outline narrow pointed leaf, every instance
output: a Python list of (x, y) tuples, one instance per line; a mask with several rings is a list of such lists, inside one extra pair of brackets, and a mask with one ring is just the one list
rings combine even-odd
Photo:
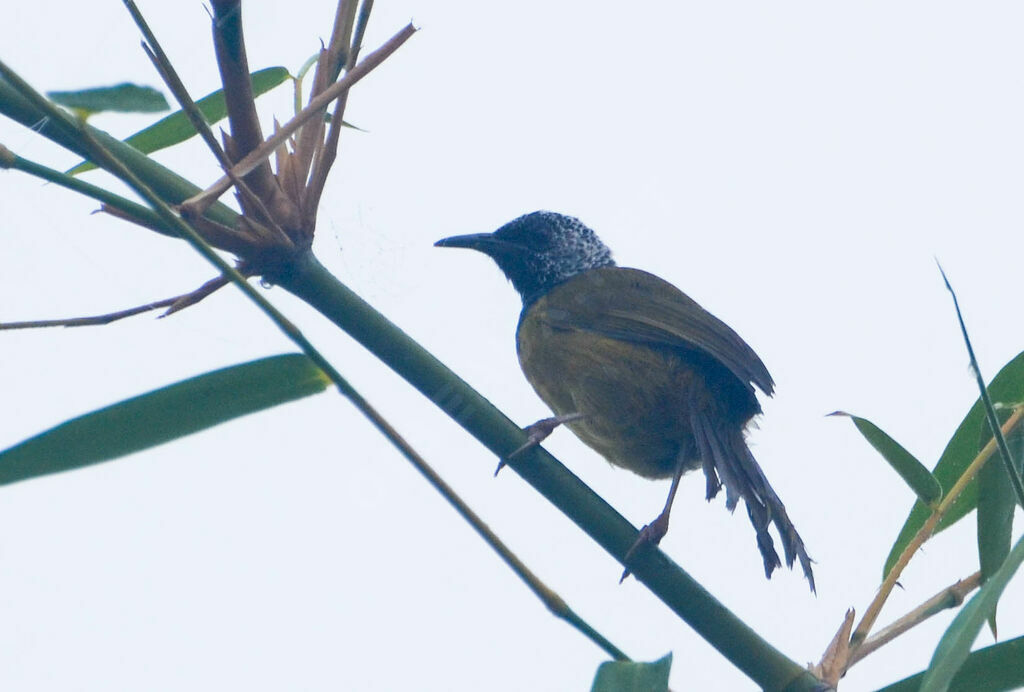
[[(977, 454), (977, 439), (978, 431), (985, 420), (985, 412), (980, 397), (964, 418), (951, 438), (933, 471), (935, 477), (943, 488), (949, 488), (953, 485)], [(1009, 362), (993, 379), (988, 387), (991, 398), (997, 403), (1012, 404), (1024, 400), (1024, 351)], [(914, 505), (891, 550), (884, 566), (883, 575), (887, 575), (903, 550), (930, 515), (931, 509), (918, 500)], [(978, 484), (976, 479), (968, 485), (937, 526), (936, 533), (954, 524), (976, 508), (978, 499)]]
[(51, 91), (46, 94), (52, 101), (66, 107), (89, 114), (106, 111), (144, 113), (168, 111), (170, 107), (163, 93), (151, 87), (127, 83), (122, 83), (112, 86), (70, 91)]
[(655, 662), (611, 661), (601, 664), (598, 669), (591, 692), (667, 692), (672, 659), (672, 654), (670, 653)]
[(1020, 476), (1014, 464), (1013, 457), (1009, 449), (1003, 433), (1000, 428), (996, 405), (985, 385), (981, 372), (958, 301), (957, 295), (940, 264), (938, 268), (948, 291), (952, 298), (956, 314), (969, 358), (971, 371), (975, 377), (980, 393), (987, 419), (990, 424), (995, 442), (999, 452), (999, 459), (1003, 464), (1019, 502), (1024, 507), (1024, 480)]
[[(977, 533), (979, 560), (983, 582), (992, 576), (1002, 564), (1009, 552), (1011, 547), (1013, 517), (1017, 501), (1008, 480), (1005, 467), (995, 459), (990, 459), (980, 470), (978, 476), (979, 491), (978, 500)], [(1011, 454), (1018, 463), (1024, 453), (1024, 429), (1018, 424), (1006, 438)], [(978, 449), (985, 446), (992, 438), (991, 425), (984, 421)], [(993, 635), (997, 637), (996, 612), (994, 607), (988, 623)], [(1001, 425), (1011, 415), (1011, 411), (1003, 409), (996, 411)]]
[(842, 415), (850, 418), (858, 430), (892, 467), (915, 493), (922, 502), (931, 505), (941, 499), (943, 490), (939, 483), (929, 470), (908, 451), (877, 426), (870, 421), (844, 412), (836, 412), (830, 415)]
[[(172, 146), (195, 136), (196, 130), (181, 109), (129, 137), (124, 142), (147, 154)], [(270, 67), (251, 73), (254, 96), (259, 96), (285, 81), (290, 75), (285, 67)], [(215, 123), (226, 117), (226, 104), (222, 90), (217, 90), (195, 102), (209, 124)], [(73, 175), (94, 169), (94, 165), (88, 162), (84, 162), (67, 171)]]
[(1001, 566), (961, 610), (954, 619), (937, 646), (928, 669), (925, 674), (920, 689), (930, 692), (943, 692), (950, 688), (953, 678), (966, 660), (982, 626), (994, 611), (996, 605), (1006, 585), (1024, 562), (1024, 537), (1018, 541)]
[[(948, 689), (958, 692), (1000, 692), (1019, 689), (1024, 686), (1024, 636), (987, 647), (971, 653), (963, 665), (953, 678)], [(923, 689), (921, 683), (925, 673), (921, 672), (885, 687), (877, 692), (918, 692)]]
[(70, 420), (31, 438), (0, 453), (0, 485), (78, 468), (109, 460), (197, 432), (228, 420), (322, 391), (329, 385), (329, 379), (303, 354), (287, 354), (262, 359), (210, 372), (134, 397)]

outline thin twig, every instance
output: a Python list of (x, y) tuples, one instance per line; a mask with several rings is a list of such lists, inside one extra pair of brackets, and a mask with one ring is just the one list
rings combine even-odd
[(329, 171), (334, 162), (340, 136), (340, 126), (347, 103), (348, 93), (346, 92), (337, 99), (332, 117), (332, 122), (327, 134), (326, 140), (317, 149), (314, 155), (309, 183), (304, 195), (302, 212), (305, 226), (314, 227), (319, 204)]
[(197, 303), (229, 282), (223, 277), (216, 277), (192, 292), (164, 299), (135, 307), (100, 315), (72, 318), (28, 321), (0, 323), (0, 330), (28, 329), (54, 327), (73, 327), (106, 325), (116, 321), (161, 308), (169, 309), (159, 317), (165, 317), (184, 308)]
[(365, 33), (367, 27), (370, 14), (372, 10), (374, 0), (363, 0), (359, 13), (351, 43), (351, 49), (346, 62), (346, 69), (350, 69), (355, 66)]
[[(896, 584), (903, 570), (917, 551), (932, 534), (941, 519), (996, 449), (996, 439), (991, 439), (979, 453), (959, 478), (905, 548), (887, 575), (875, 597), (869, 605), (851, 639), (851, 647), (853, 655), (867, 637), (888, 597)], [(1002, 427), (1003, 433), (1008, 434), (1024, 417), (1024, 407), (1015, 410)]]
[(102, 204), (99, 209), (92, 213), (104, 213), (113, 217), (156, 232), (169, 237), (177, 238), (177, 235), (170, 230), (166, 228), (163, 222), (150, 208), (146, 207), (141, 208), (145, 213), (139, 215), (135, 210), (131, 211), (105, 204)]
[[(310, 118), (317, 117), (328, 104), (345, 92), (369, 73), (394, 52), (418, 30), (410, 23), (378, 49), (368, 55), (339, 81), (335, 82), (319, 95), (311, 100), (303, 110), (284, 125), (261, 145), (238, 162), (232, 169), (233, 175), (244, 176), (267, 158)], [(202, 192), (185, 201), (182, 206), (188, 205), (197, 212), (201, 213), (218, 198), (231, 187), (230, 177), (224, 176)]]
[[(221, 275), (206, 282), (196, 290), (178, 297), (159, 318), (165, 318), (197, 303), (221, 288), (229, 284), (230, 280), (226, 277)], [(245, 276), (250, 275), (244, 266), (239, 266), (237, 270)]]
[(165, 235), (174, 235), (171, 231), (165, 228), (153, 212), (147, 207), (80, 179), (16, 155), (4, 146), (0, 144), (0, 168), (7, 168), (17, 170), (73, 191), (103, 203), (104, 207), (111, 207), (123, 212), (126, 218), (141, 218), (147, 221), (147, 227)]
[(157, 38), (133, 0), (123, 0), (123, 3), (143, 36), (142, 46), (160, 76), (171, 91), (189, 121), (223, 168), (230, 168), (231, 163), (209, 126), (204, 116), (190, 95)]
[(171, 306), (179, 296), (157, 301), (143, 305), (101, 315), (72, 318), (12, 322), (0, 323), (0, 330), (9, 330), (57, 327), (72, 327), (106, 325), (116, 321), (154, 310)]
[(846, 665), (846, 670), (868, 655), (927, 619), (945, 610), (956, 607), (962, 604), (967, 594), (980, 586), (982, 573), (978, 571), (944, 589), (905, 615), (867, 639), (853, 651)]
[[(321, 48), (317, 60), (310, 91), (310, 100), (314, 99), (332, 82), (336, 80), (343, 63), (342, 51), (347, 50), (355, 11), (356, 0), (339, 0), (336, 10), (331, 36), (326, 46)], [(303, 186), (308, 179), (311, 162), (317, 149), (322, 146), (324, 125), (323, 117), (317, 117), (304, 126), (294, 141), (294, 151), (296, 176), (301, 178)], [(301, 104), (295, 110), (301, 109)]]
[(568, 623), (590, 639), (616, 660), (629, 661), (630, 658), (576, 614), (560, 596), (541, 581), (461, 498), (457, 494), (431, 466), (410, 448), (410, 454), (406, 455), (416, 468), (427, 480), (472, 527), (539, 599), (552, 614)]
[[(344, 126), (344, 116), (347, 103), (348, 91), (337, 100), (325, 141), (316, 149), (309, 178), (309, 183), (303, 200), (302, 211), (305, 226), (314, 227), (321, 197), (331, 168), (336, 159), (341, 130)], [(344, 67), (346, 71), (351, 71), (357, 62), (361, 44), (373, 5), (373, 0), (363, 0), (352, 37), (346, 35), (346, 40), (350, 42)], [(349, 33), (353, 31), (350, 23), (347, 28)]]
[(323, 87), (336, 80), (347, 63), (348, 59), (356, 11), (359, 0), (339, 0), (331, 35), (327, 46), (327, 50), (329, 59), (320, 63), (325, 68)]

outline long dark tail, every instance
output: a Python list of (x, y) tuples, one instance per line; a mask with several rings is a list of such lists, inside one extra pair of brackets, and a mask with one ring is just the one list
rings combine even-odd
[(744, 500), (750, 520), (756, 532), (758, 546), (763, 558), (766, 576), (770, 578), (774, 569), (782, 565), (768, 529), (770, 523), (774, 523), (780, 535), (787, 566), (791, 568), (798, 559), (813, 593), (815, 585), (810, 558), (796, 529), (789, 518), (782, 502), (768, 481), (751, 452), (740, 428), (713, 424), (706, 411), (695, 410), (691, 415), (691, 425), (707, 481), (707, 500), (713, 499), (722, 484), (726, 490), (726, 505), (730, 512), (734, 510), (740, 498)]

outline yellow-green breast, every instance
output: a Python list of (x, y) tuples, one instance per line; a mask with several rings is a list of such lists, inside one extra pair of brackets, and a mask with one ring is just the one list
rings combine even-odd
[[(689, 411), (692, 406), (708, 407), (721, 416), (720, 384), (736, 377), (707, 358), (684, 350), (615, 338), (574, 325), (587, 323), (587, 287), (609, 271), (632, 271), (613, 268), (579, 274), (540, 297), (524, 309), (517, 332), (517, 349), (522, 370), (540, 397), (558, 416), (577, 412), (584, 417), (567, 425), (578, 437), (612, 463), (653, 479), (672, 476), (681, 446), (693, 449)], [(757, 410), (744, 411), (738, 424), (742, 426)], [(701, 464), (694, 454), (687, 465), (695, 469)], [(743, 389), (737, 379), (732, 389)], [(594, 315), (595, 323), (601, 323), (601, 315)], [(712, 377), (704, 370), (711, 365)], [(620, 297), (628, 303), (628, 294)], [(573, 311), (569, 320), (565, 312)]]

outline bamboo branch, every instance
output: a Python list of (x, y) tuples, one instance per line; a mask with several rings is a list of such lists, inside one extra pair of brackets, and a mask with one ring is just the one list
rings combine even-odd
[[(416, 32), (415, 26), (409, 24), (378, 49), (367, 56), (341, 80), (335, 82), (322, 93), (310, 101), (302, 111), (284, 125), (261, 145), (242, 159), (231, 170), (235, 176), (244, 176), (259, 165), (312, 117), (317, 117), (327, 105), (364, 77), (394, 52)], [(198, 212), (202, 212), (232, 186), (229, 176), (224, 176), (202, 192), (195, 195), (183, 203)]]
[[(331, 168), (336, 159), (341, 130), (344, 126), (344, 117), (347, 104), (347, 92), (337, 100), (326, 139), (316, 152), (302, 209), (305, 224), (309, 227), (314, 227), (320, 200)], [(373, 0), (363, 0), (348, 51), (345, 66), (345, 71), (351, 71), (356, 64), (362, 41), (373, 5)]]
[[(344, 64), (344, 54), (348, 49), (352, 24), (357, 0), (339, 0), (336, 10), (331, 36), (326, 47), (322, 48), (318, 57), (310, 91), (310, 101), (321, 93), (337, 79)], [(313, 119), (298, 133), (294, 148), (296, 173), (305, 185), (315, 152), (322, 146), (324, 125), (322, 116)]]
[(145, 19), (132, 0), (122, 0), (143, 36), (142, 48), (165, 84), (171, 91), (190, 123), (213, 154), (223, 170), (231, 177), (234, 185), (244, 199), (245, 206), (256, 209), (259, 213), (258, 218), (265, 220), (271, 231), (277, 234), (275, 241), (286, 245), (291, 244), (290, 238), (280, 227), (273, 216), (261, 200), (244, 180), (231, 175), (230, 170), (232, 164), (226, 153), (217, 141), (205, 118), (188, 91)]
[(866, 640), (854, 650), (846, 665), (846, 670), (868, 655), (927, 619), (945, 610), (956, 607), (962, 604), (967, 594), (980, 586), (982, 573), (979, 571), (947, 587), (908, 613)]
[[(241, 0), (210, 0), (213, 11), (212, 30), (217, 62), (221, 78), (232, 139), (237, 150), (230, 154), (236, 160), (256, 149), (264, 140), (255, 106), (245, 45), (242, 19)], [(242, 175), (255, 192), (257, 197), (266, 200), (270, 199), (276, 186), (269, 163), (262, 161), (246, 174)]]

